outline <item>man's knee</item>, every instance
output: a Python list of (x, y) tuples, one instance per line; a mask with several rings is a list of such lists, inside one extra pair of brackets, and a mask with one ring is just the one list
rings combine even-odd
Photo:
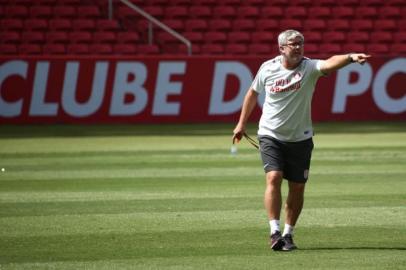
[(267, 185), (275, 186), (276, 185), (280, 185), (282, 181), (283, 177), (283, 172), (279, 171), (271, 171), (266, 174), (266, 181)]
[(303, 194), (305, 189), (305, 183), (298, 183), (290, 181), (289, 182), (289, 192), (292, 192), (296, 194)]

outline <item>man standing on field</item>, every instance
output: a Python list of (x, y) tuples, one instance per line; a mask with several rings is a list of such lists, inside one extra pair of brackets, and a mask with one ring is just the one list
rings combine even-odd
[[(273, 250), (279, 250), (290, 251), (296, 249), (293, 239), (293, 231), (303, 206), (305, 185), (308, 179), (313, 143), (312, 139), (313, 133), (311, 117), (311, 102), (316, 83), (319, 78), (354, 62), (364, 64), (370, 56), (362, 53), (353, 53), (333, 56), (325, 60), (315, 60), (304, 57), (304, 36), (296, 30), (287, 30), (279, 34), (278, 41), (280, 55), (263, 63), (244, 99), (239, 121), (234, 130), (233, 143), (239, 141), (245, 133), (247, 123), (250, 115), (256, 104), (258, 94), (265, 90), (266, 95), (261, 118), (259, 123), (258, 136), (263, 164), (266, 175), (266, 186), (264, 198), (264, 204), (268, 215), (270, 228), (270, 245)], [(282, 178), (288, 180), (289, 190), (285, 205), (285, 225), (282, 235), (279, 224), (282, 203), (281, 192)]]

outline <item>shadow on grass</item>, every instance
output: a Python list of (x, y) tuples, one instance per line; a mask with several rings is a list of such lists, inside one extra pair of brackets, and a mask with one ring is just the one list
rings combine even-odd
[(406, 250), (406, 247), (367, 247), (363, 246), (365, 247), (317, 247), (311, 248), (313, 247), (307, 248), (301, 248), (297, 250), (310, 251), (318, 251), (329, 250), (333, 251), (346, 250), (397, 250), (402, 251)]

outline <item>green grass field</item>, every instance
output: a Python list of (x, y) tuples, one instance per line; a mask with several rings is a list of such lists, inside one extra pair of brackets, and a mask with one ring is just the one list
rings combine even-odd
[[(230, 155), (232, 125), (171, 125), (63, 126), (0, 126), (0, 167), (5, 169), (0, 175), (0, 269), (285, 269), (406, 269), (406, 124), (398, 123), (374, 123), (316, 124), (315, 146), (310, 177), (306, 192), (305, 207), (297, 226), (295, 240), (300, 249), (291, 253), (273, 252), (267, 246), (268, 224), (262, 201), (264, 177), (258, 152), (245, 141), (240, 142), (237, 156)], [(250, 126), (250, 134), (255, 136), (255, 126)], [(286, 182), (282, 188), (286, 194)]]

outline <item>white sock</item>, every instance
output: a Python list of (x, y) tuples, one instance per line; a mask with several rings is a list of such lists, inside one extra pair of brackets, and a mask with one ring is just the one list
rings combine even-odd
[(288, 234), (293, 235), (294, 226), (288, 225), (290, 224), (285, 224), (284, 229), (282, 236), (284, 236)]
[(281, 221), (277, 220), (273, 219), (275, 220), (269, 220), (270, 229), (270, 233), (272, 234), (276, 231), (280, 231), (280, 222)]

